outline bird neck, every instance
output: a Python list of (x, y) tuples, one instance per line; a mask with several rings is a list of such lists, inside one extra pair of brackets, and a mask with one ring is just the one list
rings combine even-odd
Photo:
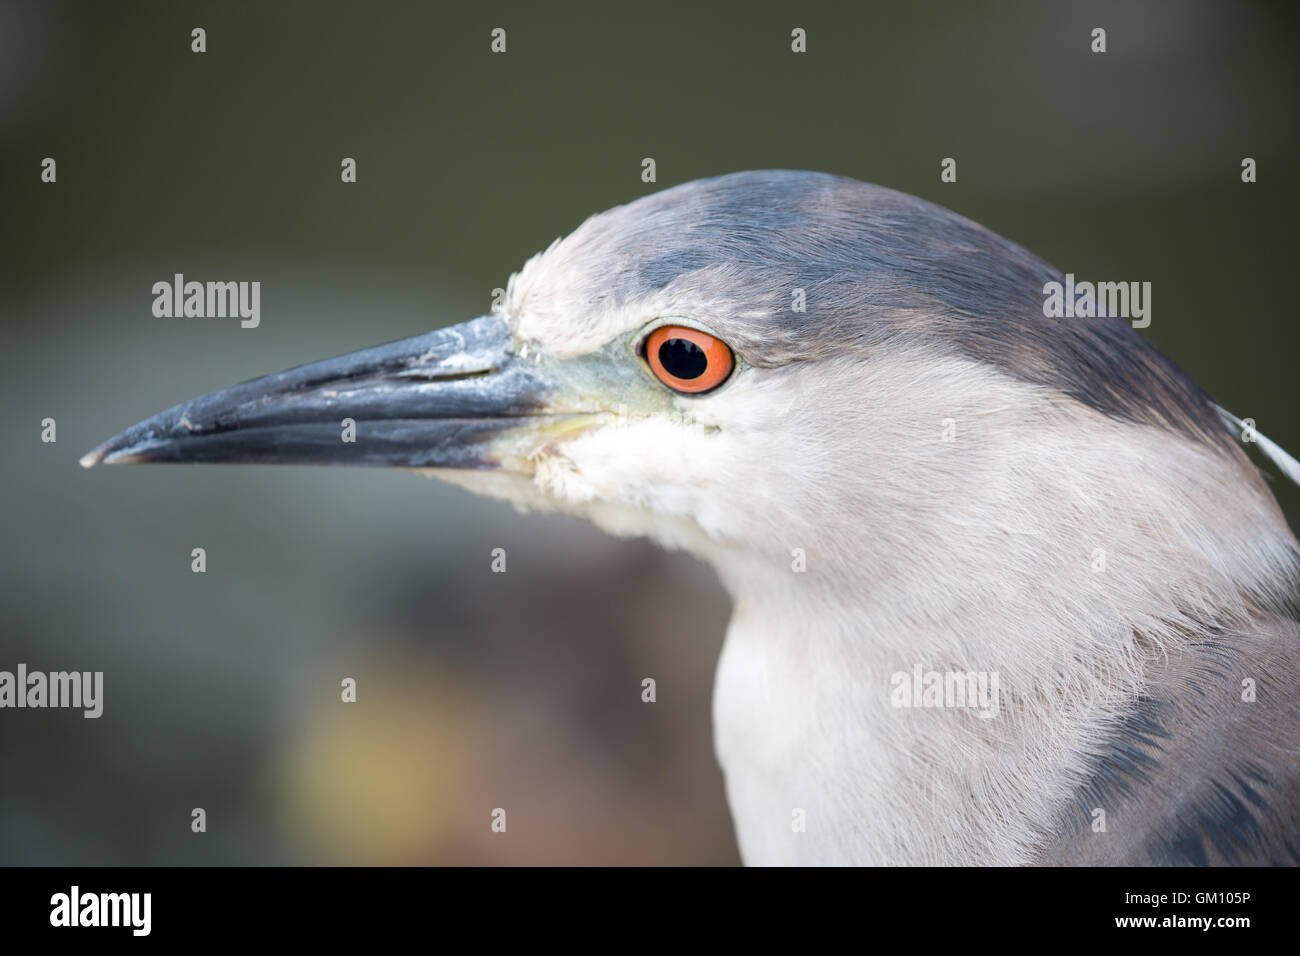
[[(966, 390), (964, 403), (930, 399), (919, 390), (903, 415), (845, 421), (843, 442), (859, 440), (860, 484), (841, 498), (830, 481), (789, 511), (784, 526), (744, 546), (706, 549), (736, 604), (719, 666), (714, 701), (716, 739), (743, 850), (749, 862), (1026, 863), (1087, 772), (1090, 744), (1131, 711), (1157, 662), (1203, 639), (1210, 631), (1257, 617), (1262, 595), (1281, 594), (1294, 573), (1297, 546), (1271, 496), (1241, 453), (1153, 427), (1124, 424), (1073, 403), (1047, 402), (1024, 386), (994, 380)], [(802, 833), (791, 821), (799, 810), (807, 821)]]

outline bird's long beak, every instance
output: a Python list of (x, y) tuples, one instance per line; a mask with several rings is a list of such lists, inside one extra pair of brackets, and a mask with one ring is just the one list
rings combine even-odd
[(514, 355), (508, 325), (496, 316), (486, 316), (449, 328), (272, 374), (185, 402), (124, 430), (83, 457), (80, 464), (171, 462), (307, 464), (343, 464), (421, 468), (491, 468), (499, 464), (490, 447), (497, 435), (545, 415), (545, 400), (553, 386), (540, 369)]

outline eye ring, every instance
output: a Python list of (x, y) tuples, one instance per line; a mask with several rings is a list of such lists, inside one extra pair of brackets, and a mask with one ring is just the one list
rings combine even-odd
[(688, 394), (701, 394), (715, 389), (728, 379), (735, 366), (734, 355), (726, 343), (706, 332), (685, 326), (665, 325), (650, 332), (643, 342), (643, 355), (652, 372), (660, 382), (677, 392)]

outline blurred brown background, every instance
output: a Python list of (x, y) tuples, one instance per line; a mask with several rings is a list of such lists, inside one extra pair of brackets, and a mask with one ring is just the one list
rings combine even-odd
[[(1084, 278), (1152, 281), (1153, 323), (1145, 333), (1234, 411), (1300, 454), (1295, 394), (1298, 140), (1296, 17), (1284, 4), (952, 3), (809, 7), (721, 4), (88, 3), (0, 3), (0, 290), (4, 471), (0, 668), (104, 670), (106, 707), (99, 721), (68, 711), (0, 711), (0, 863), (734, 863), (737, 858), (709, 733), (709, 689), (729, 605), (709, 569), (641, 542), (611, 540), (575, 521), (531, 516), (407, 474), (348, 469), (159, 467), (80, 470), (77, 457), (114, 432), (173, 403), (248, 377), (482, 314), (514, 268), (591, 213), (690, 178), (749, 168), (794, 167), (846, 174), (938, 200)], [(151, 285), (178, 272), (197, 279), (262, 281), (262, 327), (243, 331), (235, 320), (153, 318)], [(958, 184), (938, 182), (942, 157), (958, 158)], [(358, 679), (358, 704), (338, 703), (342, 677)], [(341, 157), (358, 159), (358, 184), (339, 183)], [(1258, 159), (1259, 183), (1240, 183), (1241, 157)], [(1088, 52), (1092, 27), (1108, 29), (1108, 53)], [(208, 573), (190, 573), (190, 548), (208, 549)], [(788, 51), (793, 26), (808, 30), (808, 54)], [(58, 159), (58, 184), (38, 181), (43, 157)], [(208, 810), (208, 833), (190, 833), (190, 808)], [(489, 53), (489, 31), (507, 29), (508, 53)], [(489, 832), (492, 808), (508, 810), (507, 835)], [(58, 444), (39, 443), (44, 417), (58, 420)], [(657, 186), (639, 180), (644, 156), (658, 161)], [(194, 26), (207, 29), (208, 53), (189, 52)], [(641, 678), (657, 679), (658, 703), (641, 703)], [(495, 547), (508, 549), (508, 573), (489, 573)], [(1294, 523), (1300, 497), (1275, 483)]]

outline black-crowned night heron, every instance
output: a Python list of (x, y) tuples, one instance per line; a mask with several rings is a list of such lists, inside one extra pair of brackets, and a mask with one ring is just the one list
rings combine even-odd
[[(715, 741), (744, 858), (752, 863), (1298, 862), (1300, 633), (1292, 607), (1300, 550), (1270, 492), (1236, 442), (1234, 420), (1120, 318), (1045, 318), (1044, 289), (1061, 275), (1025, 250), (938, 206), (849, 179), (799, 172), (754, 172), (689, 183), (594, 216), (513, 275), (499, 314), (265, 377), (184, 403), (122, 432), (82, 461), (366, 464), (410, 468), (529, 507), (574, 512), (617, 534), (648, 535), (714, 565), (736, 604), (716, 676)], [(1260, 436), (1260, 446), (1295, 478), (1297, 463)]]

